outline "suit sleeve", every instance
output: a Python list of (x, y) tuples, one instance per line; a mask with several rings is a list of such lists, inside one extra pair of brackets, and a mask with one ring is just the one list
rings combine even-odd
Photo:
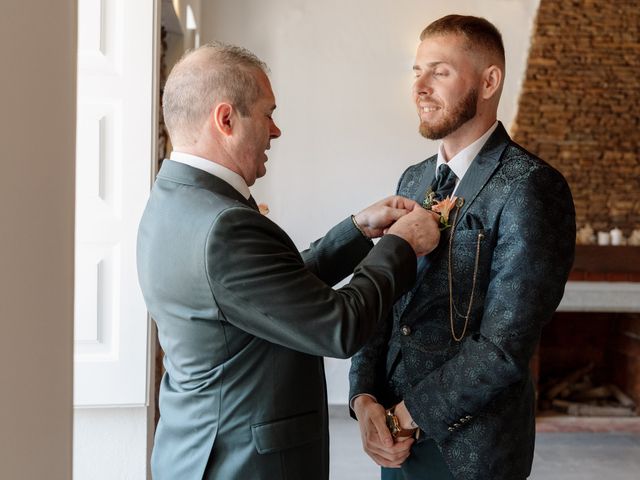
[[(384, 384), (386, 370), (385, 359), (393, 322), (393, 318), (389, 318), (387, 321), (382, 323), (377, 326), (376, 331), (369, 341), (355, 354), (351, 360), (351, 367), (349, 370), (349, 412), (352, 417), (356, 418), (355, 412), (351, 408), (351, 402), (356, 395), (360, 395), (364, 393), (372, 395), (379, 401), (383, 401), (380, 386)], [(396, 195), (399, 195), (409, 168), (401, 174), (396, 187)]]
[(356, 418), (355, 412), (351, 408), (352, 401), (357, 395), (366, 394), (372, 395), (380, 403), (384, 403), (385, 396), (384, 392), (380, 390), (380, 386), (385, 386), (386, 370), (386, 354), (393, 321), (391, 317), (377, 325), (376, 331), (372, 337), (352, 358), (349, 379), (350, 388), (349, 393), (349, 409), (351, 417)]
[(365, 238), (355, 227), (351, 219), (347, 218), (333, 228), (322, 238), (312, 243), (309, 249), (299, 252), (306, 267), (320, 279), (329, 285), (334, 285), (352, 273), (355, 268), (371, 249), (373, 245), (372, 241)]
[(404, 293), (415, 280), (416, 257), (410, 245), (401, 238), (391, 235), (384, 236), (355, 269), (352, 280), (342, 288), (334, 290), (328, 284), (344, 273), (353, 260), (344, 258), (345, 266), (326, 268), (324, 264), (335, 263), (334, 251), (342, 255), (349, 254), (349, 248), (333, 250), (331, 243), (339, 244), (345, 240), (339, 231), (331, 233), (327, 239), (315, 245), (316, 255), (308, 255), (313, 268), (308, 269), (289, 237), (276, 225), (250, 209), (242, 208), (231, 208), (222, 212), (213, 223), (207, 240), (205, 261), (213, 299), (218, 305), (224, 320), (249, 333), (269, 341), (309, 354), (346, 358), (356, 352), (372, 333), (377, 323), (383, 321), (397, 297)]
[(493, 254), (488, 287), (480, 330), (464, 339), (458, 354), (422, 380), (405, 397), (406, 406), (426, 435), (439, 441), (450, 435), (449, 426), (468, 414), (473, 417), (509, 386), (528, 377), (528, 365), (541, 333), (542, 326), (550, 319), (561, 299), (574, 256), (575, 246), (575, 213), (569, 188), (560, 174), (547, 165), (533, 171), (515, 187), (501, 214), (497, 241)]
[[(389, 318), (386, 322), (381, 323), (376, 327), (376, 331), (372, 337), (352, 358), (349, 376), (349, 401), (350, 415), (356, 419), (355, 412), (350, 408), (354, 397), (361, 394), (368, 394), (373, 396), (381, 403), (384, 398), (384, 393), (379, 389), (385, 385), (386, 371), (386, 367), (385, 363), (388, 343), (390, 338), (393, 319)], [(396, 194), (399, 194), (408, 170), (405, 170), (399, 180), (396, 189)]]

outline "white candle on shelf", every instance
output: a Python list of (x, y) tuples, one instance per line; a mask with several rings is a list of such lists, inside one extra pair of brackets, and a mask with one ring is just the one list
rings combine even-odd
[(618, 228), (616, 227), (609, 232), (610, 235), (611, 245), (622, 245), (623, 236), (622, 235), (622, 231)]
[(610, 244), (611, 237), (609, 232), (598, 231), (597, 236), (597, 242), (599, 246), (605, 246)]

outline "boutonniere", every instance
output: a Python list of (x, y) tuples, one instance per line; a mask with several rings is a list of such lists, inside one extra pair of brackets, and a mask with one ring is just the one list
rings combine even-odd
[(461, 197), (451, 196), (439, 201), (435, 199), (435, 194), (430, 188), (425, 195), (425, 199), (422, 204), (423, 208), (433, 211), (441, 215), (439, 221), (441, 231), (448, 229), (452, 226), (449, 222), (450, 213), (453, 209), (455, 207), (459, 208), (463, 206), (465, 200)]
[(264, 203), (259, 203), (258, 206), (259, 212), (263, 215), (268, 215), (270, 211), (268, 205)]

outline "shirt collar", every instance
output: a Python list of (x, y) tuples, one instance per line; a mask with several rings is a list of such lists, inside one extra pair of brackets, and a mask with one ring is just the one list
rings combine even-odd
[(213, 161), (197, 156), (183, 152), (173, 151), (170, 156), (170, 160), (185, 164), (204, 171), (219, 178), (227, 183), (242, 195), (247, 200), (250, 196), (250, 191), (245, 181), (240, 175), (225, 167)]
[(443, 144), (441, 143), (439, 147), (436, 168), (436, 172), (441, 164), (446, 163), (457, 177), (459, 183), (469, 168), (471, 164), (482, 148), (488, 139), (498, 126), (498, 121), (496, 121), (484, 134), (472, 143), (463, 149), (447, 162), (445, 159)]

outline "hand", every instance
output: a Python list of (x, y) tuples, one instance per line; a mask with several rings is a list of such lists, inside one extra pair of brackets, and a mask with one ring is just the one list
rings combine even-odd
[(407, 409), (404, 400), (395, 406), (394, 411), (395, 414), (398, 419), (399, 424), (402, 429), (411, 429), (419, 427), (413, 420), (412, 416)]
[(438, 220), (439, 216), (434, 212), (427, 210), (416, 204), (410, 213), (402, 217), (390, 227), (386, 233), (397, 235), (405, 240), (412, 246), (418, 257), (428, 254), (437, 246), (440, 238), (440, 233)]
[(391, 226), (394, 222), (411, 211), (418, 204), (414, 201), (400, 196), (391, 196), (377, 202), (355, 215), (355, 219), (357, 223), (369, 238), (376, 238), (382, 236), (385, 230)]
[(410, 454), (410, 448), (414, 441), (414, 438), (405, 438), (395, 442), (386, 425), (384, 407), (378, 403), (372, 398), (366, 395), (356, 397), (353, 407), (359, 422), (363, 447), (364, 451), (373, 459), (376, 464), (389, 468), (399, 468)]

